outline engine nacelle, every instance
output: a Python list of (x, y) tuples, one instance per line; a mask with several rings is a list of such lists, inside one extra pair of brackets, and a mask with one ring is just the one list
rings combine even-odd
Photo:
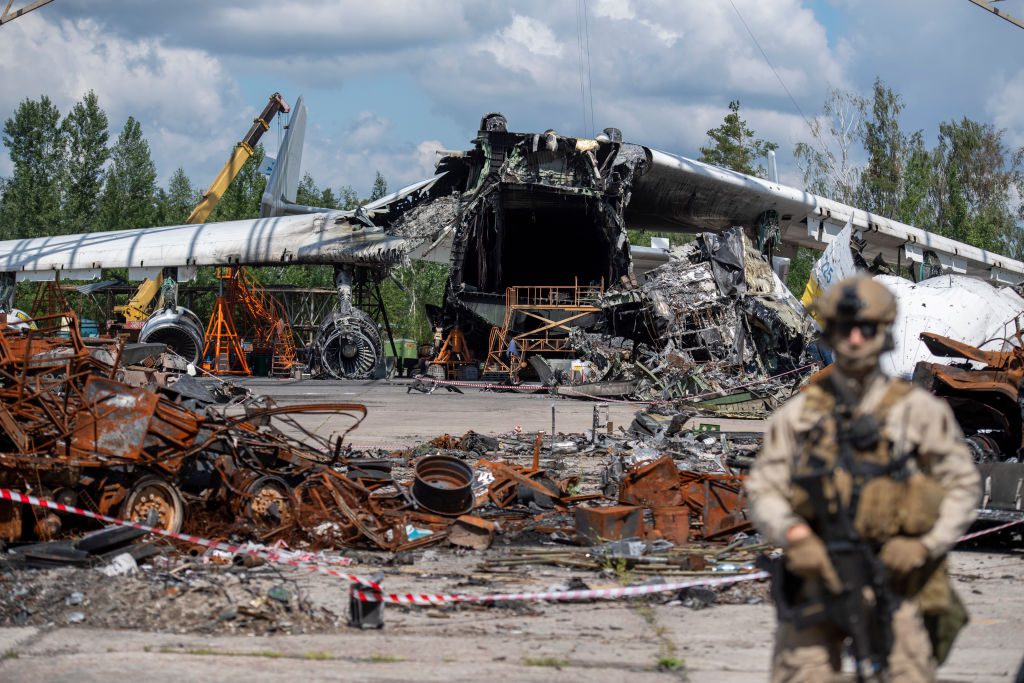
[(201, 321), (192, 311), (180, 306), (164, 308), (153, 313), (146, 321), (139, 334), (139, 342), (163, 343), (172, 351), (194, 364), (200, 363), (204, 347), (204, 333)]
[(352, 308), (346, 313), (334, 313), (326, 318), (319, 327), (311, 353), (310, 364), (314, 373), (340, 379), (362, 379), (370, 377), (383, 355), (383, 343), (377, 326), (367, 314), (360, 310)]

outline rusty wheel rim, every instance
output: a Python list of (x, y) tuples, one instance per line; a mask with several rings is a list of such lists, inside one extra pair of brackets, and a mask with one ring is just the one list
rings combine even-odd
[(175, 531), (180, 529), (183, 518), (183, 509), (178, 498), (176, 490), (168, 483), (156, 481), (144, 482), (129, 494), (124, 516), (129, 520), (134, 522), (145, 523), (152, 521), (151, 514), (156, 518), (152, 526)]
[(146, 487), (135, 502), (130, 512), (131, 521), (143, 522), (147, 520), (152, 511), (156, 511), (158, 525), (164, 528), (169, 526), (174, 517), (173, 504), (155, 487)]
[(252, 492), (250, 507), (251, 516), (258, 520), (270, 519), (270, 512), (275, 504), (281, 521), (286, 523), (291, 521), (292, 517), (291, 501), (287, 493), (274, 483), (265, 483)]

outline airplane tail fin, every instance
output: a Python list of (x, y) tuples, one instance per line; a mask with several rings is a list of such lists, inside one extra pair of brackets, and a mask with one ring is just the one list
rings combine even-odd
[(296, 201), (301, 169), (301, 163), (306, 125), (307, 111), (301, 95), (293, 107), (290, 119), (282, 141), (274, 167), (261, 200), (260, 217), (273, 217), (296, 212), (292, 209)]

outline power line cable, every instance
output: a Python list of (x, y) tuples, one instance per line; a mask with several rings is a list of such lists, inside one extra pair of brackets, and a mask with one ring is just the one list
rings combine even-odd
[(596, 128), (594, 111), (592, 77), (590, 43), (588, 9), (587, 0), (583, 0), (583, 13), (586, 44), (587, 74), (587, 80), (590, 99), (590, 106), (591, 136), (594, 137), (596, 133)]
[[(822, 148), (827, 151), (828, 147), (799, 105), (773, 64), (733, 0), (729, 0), (731, 6), (767, 64), (784, 90), (813, 137), (817, 139)], [(840, 175), (827, 154), (823, 157), (834, 175), (839, 179)]]
[(583, 65), (584, 53), (583, 26), (582, 20), (581, 7), (583, 0), (576, 0), (576, 22), (577, 36), (578, 58), (578, 72), (580, 85), (581, 99), (581, 106), (583, 118), (583, 134), (586, 135), (588, 129), (587, 120), (586, 95), (585, 88), (584, 63)]

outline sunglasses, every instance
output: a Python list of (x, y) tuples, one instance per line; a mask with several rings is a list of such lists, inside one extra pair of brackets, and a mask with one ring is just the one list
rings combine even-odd
[(835, 325), (835, 331), (840, 337), (845, 338), (849, 336), (854, 328), (859, 328), (862, 336), (866, 339), (871, 339), (875, 337), (878, 332), (879, 326), (876, 322), (838, 321)]

